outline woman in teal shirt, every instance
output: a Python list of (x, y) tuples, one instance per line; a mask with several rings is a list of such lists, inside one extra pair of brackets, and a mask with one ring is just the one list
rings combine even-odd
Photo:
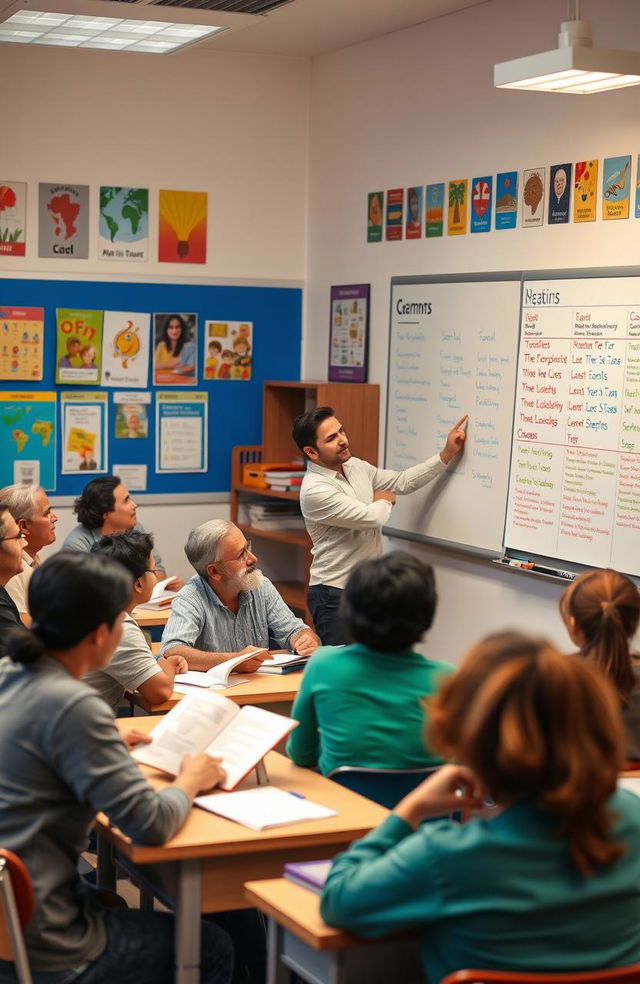
[[(623, 736), (617, 697), (598, 670), (577, 658), (562, 656), (546, 644), (511, 633), (490, 638), (472, 649), (457, 674), (446, 681), (431, 705), (430, 741), (445, 755), (463, 764), (445, 766), (404, 799), (382, 825), (335, 860), (324, 889), (320, 911), (327, 922), (372, 938), (413, 925), (422, 929), (424, 967), (430, 984), (461, 968), (569, 972), (628, 965), (640, 960), (640, 798), (616, 785), (623, 758)], [(422, 825), (423, 820), (457, 809), (478, 807), (488, 796), (498, 805), (489, 818), (476, 818), (463, 825), (441, 820)]]
[(306, 668), (291, 715), (300, 723), (288, 739), (287, 752), (296, 764), (308, 767), (318, 765), (323, 775), (343, 765), (384, 768), (418, 768), (442, 763), (442, 759), (424, 744), (424, 698), (435, 693), (442, 679), (454, 671), (450, 664), (427, 659), (412, 649), (432, 624), (437, 598), (432, 568), (408, 553), (395, 552), (360, 565), (350, 576), (343, 597), (343, 617), (354, 643), (345, 647), (325, 647), (316, 651)]

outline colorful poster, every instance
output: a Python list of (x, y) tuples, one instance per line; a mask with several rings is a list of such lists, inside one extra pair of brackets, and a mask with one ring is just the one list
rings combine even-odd
[(498, 173), (496, 180), (495, 225), (495, 229), (511, 229), (516, 227), (517, 215), (518, 171)]
[(161, 190), (159, 194), (159, 247), (158, 258), (160, 262), (195, 263), (202, 264), (206, 262), (207, 231), (207, 192)]
[(596, 217), (598, 161), (581, 161), (575, 164), (573, 209), (573, 219), (574, 223), (595, 221)]
[(451, 180), (448, 185), (448, 235), (462, 235), (466, 233), (467, 217), (468, 189), (468, 179)]
[(253, 322), (206, 321), (205, 325), (203, 362), (205, 379), (217, 379), (250, 380), (252, 371), (253, 331)]
[(118, 392), (113, 395), (115, 410), (115, 420), (114, 431), (116, 439), (142, 439), (148, 437), (148, 407), (151, 401), (151, 392), (134, 391), (132, 392)]
[(380, 242), (382, 239), (383, 223), (383, 214), (384, 192), (380, 191), (368, 194), (367, 207), (367, 242)]
[(570, 197), (572, 178), (572, 167), (570, 163), (553, 165), (550, 167), (549, 182), (548, 225), (569, 223)]
[(430, 238), (441, 237), (443, 234), (444, 218), (444, 198), (445, 188), (444, 181), (440, 183), (430, 184), (426, 186), (425, 200), (425, 237)]
[(89, 257), (89, 185), (39, 183), (39, 239), (38, 256), (73, 259)]
[(605, 159), (603, 163), (603, 198), (602, 203), (604, 220), (625, 219), (629, 217), (630, 190), (631, 186), (630, 173), (631, 157), (629, 155)]
[(195, 386), (197, 375), (197, 314), (154, 314), (154, 385)]
[(487, 232), (491, 230), (491, 223), (493, 188), (493, 176), (485, 176), (472, 179), (471, 199), (470, 233), (476, 233)]
[(331, 286), (331, 313), (328, 381), (366, 382), (368, 367), (367, 361), (368, 347), (370, 285), (365, 284)]
[(150, 315), (145, 313), (105, 311), (103, 325), (102, 360), (102, 385), (113, 387), (147, 388), (148, 376), (150, 341)]
[(635, 213), (635, 218), (640, 218), (640, 153), (637, 159), (636, 184)]
[(72, 383), (82, 385), (99, 383), (102, 347), (103, 311), (56, 309), (57, 328), (56, 349), (56, 383)]
[(98, 259), (117, 260), (148, 261), (148, 228), (149, 194), (148, 189), (127, 187), (101, 186), (99, 202), (99, 228)]
[(26, 250), (26, 200), (27, 184), (22, 182), (0, 181), (0, 255), (25, 256)]
[(37, 391), (25, 392), (0, 391), (0, 446), (4, 449), (0, 459), (0, 488), (21, 481), (28, 481), (42, 485), (48, 492), (56, 489), (56, 392)]
[(156, 471), (160, 473), (165, 472), (207, 472), (207, 402), (208, 396), (206, 392), (192, 392), (185, 394), (158, 391), (156, 395)]
[(89, 471), (103, 474), (108, 470), (107, 442), (108, 394), (96, 391), (75, 393), (65, 392), (61, 393), (62, 438), (62, 474), (74, 474)]
[(422, 237), (422, 208), (423, 188), (419, 186), (417, 187), (411, 187), (407, 189), (407, 209), (405, 239), (417, 239)]
[(0, 380), (24, 380), (37, 381), (43, 379), (43, 350), (44, 308), (22, 308), (0, 307)]
[(522, 193), (522, 228), (541, 227), (544, 221), (544, 203), (546, 168), (542, 167), (523, 170)]
[(404, 189), (400, 188), (398, 189), (387, 190), (386, 220), (386, 241), (402, 240), (403, 220)]

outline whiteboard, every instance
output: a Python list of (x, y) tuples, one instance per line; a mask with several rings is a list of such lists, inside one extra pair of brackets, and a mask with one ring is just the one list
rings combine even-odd
[(524, 280), (520, 331), (521, 337), (513, 420), (513, 447), (505, 542), (511, 549), (597, 567), (610, 567), (632, 574), (640, 574), (640, 276)]
[(443, 448), (449, 430), (465, 412), (470, 415), (464, 454), (451, 463), (445, 473), (421, 491), (398, 497), (385, 530), (389, 535), (440, 541), (446, 545), (492, 556), (501, 553), (505, 521), (517, 357), (521, 283), (521, 272), (470, 277), (392, 278), (385, 453), (385, 466), (399, 471), (426, 459)]

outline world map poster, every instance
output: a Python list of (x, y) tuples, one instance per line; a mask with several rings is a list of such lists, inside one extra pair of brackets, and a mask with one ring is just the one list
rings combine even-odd
[(55, 468), (56, 452), (56, 392), (15, 392), (5, 391), (0, 393), (0, 445), (7, 451), (0, 456), (0, 486), (4, 487), (15, 482), (28, 481), (39, 484), (48, 491), (55, 490), (56, 472)]
[(139, 262), (148, 260), (148, 240), (149, 194), (148, 189), (127, 187), (101, 186), (99, 200), (99, 225), (98, 258), (106, 260), (129, 260)]

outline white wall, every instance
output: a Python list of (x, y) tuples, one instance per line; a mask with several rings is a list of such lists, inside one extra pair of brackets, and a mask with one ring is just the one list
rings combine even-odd
[[(567, 5), (556, 0), (493, 0), (486, 4), (315, 59), (312, 66), (307, 327), (304, 374), (314, 378), (326, 363), (328, 347), (328, 298), (331, 283), (372, 283), (370, 379), (385, 388), (390, 277), (398, 275), (638, 264), (639, 260), (640, 222), (633, 220), (496, 232), (413, 242), (366, 244), (366, 194), (372, 191), (585, 159), (640, 152), (640, 89), (584, 97), (496, 90), (492, 87), (493, 63), (556, 47), (556, 35)], [(437, 656), (458, 660), (463, 650), (483, 633), (509, 625), (545, 633), (563, 645), (566, 639), (555, 608), (560, 587), (437, 550), (399, 541), (393, 545), (412, 549), (435, 563), (440, 597), (440, 609), (427, 648)], [(581, 13), (592, 20), (595, 42), (602, 47), (640, 48), (640, 4), (633, 0), (584, 0)]]

